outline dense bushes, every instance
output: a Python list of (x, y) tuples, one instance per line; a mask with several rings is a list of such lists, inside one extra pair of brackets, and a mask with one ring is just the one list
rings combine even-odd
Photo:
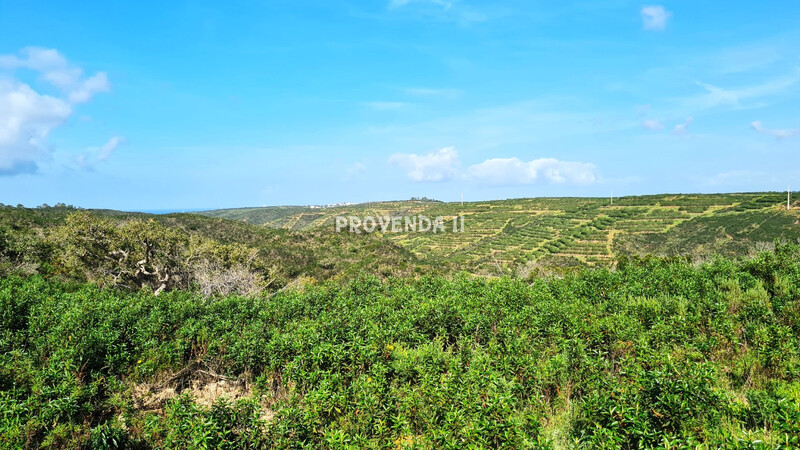
[(265, 290), (274, 292), (286, 286), (332, 279), (345, 281), (367, 273), (383, 277), (443, 273), (448, 266), (440, 261), (435, 266), (420, 261), (407, 250), (379, 236), (319, 231), (300, 233), (265, 228), (232, 221), (191, 214), (154, 215), (113, 211), (81, 210), (65, 206), (29, 208), (0, 205), (0, 277), (12, 275), (25, 276), (36, 274), (68, 281), (86, 281), (103, 286), (136, 290), (146, 287), (156, 292), (174, 289), (192, 289), (208, 296), (253, 295)]
[(0, 276), (9, 274), (26, 275), (37, 273), (74, 281), (88, 281), (104, 287), (118, 287), (135, 290), (149, 288), (157, 294), (165, 290), (196, 287), (206, 295), (256, 294), (274, 282), (276, 270), (261, 257), (256, 249), (237, 243), (222, 244), (214, 240), (191, 234), (179, 228), (165, 226), (152, 219), (147, 220), (136, 218), (116, 222), (84, 211), (69, 210), (64, 217), (47, 224), (46, 228), (36, 227), (24, 210), (13, 209), (13, 215), (4, 215), (0, 221)]
[[(797, 331), (800, 302), (800, 248), (780, 245), (775, 251), (741, 263), (723, 259), (697, 268), (680, 259), (631, 261), (618, 271), (587, 271), (561, 279), (533, 281), (425, 278), (416, 280), (363, 278), (343, 286), (330, 284), (259, 297), (210, 298), (178, 290), (155, 296), (147, 291), (127, 292), (29, 277), (0, 279), (0, 447), (37, 446), (123, 446), (132, 448), (261, 447), (574, 447), (599, 448), (671, 447), (684, 445), (797, 447), (800, 434), (800, 342)], [(226, 401), (223, 395), (202, 399), (213, 387), (234, 386), (243, 394)], [(157, 404), (141, 392), (163, 396)]]

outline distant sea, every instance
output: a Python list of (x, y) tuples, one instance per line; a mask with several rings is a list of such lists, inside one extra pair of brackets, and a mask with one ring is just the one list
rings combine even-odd
[(139, 212), (151, 214), (159, 214), (182, 213), (190, 213), (194, 212), (207, 211), (214, 208), (201, 208), (199, 209), (157, 209), (149, 210), (131, 211), (134, 212)]

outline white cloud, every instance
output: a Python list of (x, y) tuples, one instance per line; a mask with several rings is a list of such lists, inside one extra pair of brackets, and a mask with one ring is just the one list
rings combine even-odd
[(388, 162), (399, 166), (405, 169), (409, 178), (415, 181), (429, 181), (436, 182), (451, 179), (457, 175), (458, 171), (458, 154), (454, 147), (446, 147), (434, 152), (425, 155), (409, 154), (394, 154), (389, 158)]
[(664, 128), (664, 126), (658, 120), (654, 119), (647, 119), (642, 122), (642, 127), (646, 129), (656, 131), (665, 129)]
[(38, 166), (36, 162), (50, 154), (44, 142), (51, 131), (65, 121), (73, 113), (69, 103), (57, 98), (39, 94), (26, 84), (15, 81), (0, 80), (0, 175), (36, 172)]
[(782, 139), (791, 137), (796, 135), (800, 135), (800, 129), (769, 129), (763, 126), (762, 121), (753, 121), (750, 125), (752, 129), (757, 132), (771, 136), (777, 139)]
[(482, 183), (497, 185), (531, 184), (543, 179), (553, 183), (591, 184), (598, 179), (594, 165), (590, 163), (563, 161), (552, 158), (542, 158), (525, 162), (514, 156), (513, 158), (493, 158), (469, 167), (467, 171), (471, 178)]
[(685, 135), (687, 132), (688, 128), (693, 122), (693, 116), (688, 116), (683, 123), (675, 125), (673, 129), (673, 134), (680, 135)]
[[(46, 143), (46, 139), (53, 130), (64, 123), (72, 114), (74, 104), (88, 101), (94, 93), (108, 90), (109, 84), (105, 73), (101, 72), (83, 80), (83, 70), (72, 65), (56, 50), (29, 47), (20, 51), (21, 56), (11, 55), (0, 55), (0, 69), (13, 70), (20, 68), (26, 68), (38, 72), (41, 78), (62, 91), (62, 97), (40, 94), (29, 85), (13, 78), (0, 79), (0, 176), (35, 172), (38, 168), (38, 164), (50, 156), (51, 150)], [(105, 153), (110, 154), (112, 148)]]
[(557, 160), (553, 158), (542, 158), (525, 162), (516, 157), (508, 158), (492, 158), (468, 167), (464, 173), (460, 171), (457, 151), (452, 147), (447, 147), (427, 155), (405, 154), (395, 154), (390, 157), (389, 163), (399, 165), (405, 169), (409, 178), (415, 181), (443, 181), (459, 177), (480, 183), (492, 185), (522, 185), (545, 181), (552, 183), (590, 184), (598, 180), (594, 164), (589, 163)]
[(665, 30), (668, 19), (672, 16), (671, 12), (665, 10), (664, 6), (655, 5), (641, 7), (641, 16), (644, 30), (661, 31)]
[(82, 70), (76, 67), (71, 67), (63, 56), (56, 49), (47, 49), (36, 47), (27, 47), (20, 50), (21, 58), (15, 55), (0, 55), (0, 68), (10, 69), (23, 68), (27, 68), (41, 73), (43, 79), (60, 88), (69, 86), (77, 83), (82, 74)]
[(107, 76), (104, 72), (100, 72), (91, 77), (84, 80), (73, 90), (69, 94), (69, 100), (73, 103), (83, 103), (89, 101), (94, 94), (102, 92), (108, 92), (110, 89), (110, 85)]
[(110, 91), (110, 85), (107, 76), (104, 72), (99, 72), (91, 77), (85, 78), (82, 69), (69, 63), (64, 56), (54, 49), (48, 49), (37, 47), (26, 47), (19, 52), (21, 57), (13, 55), (0, 55), (0, 68), (10, 69), (27, 68), (40, 73), (42, 79), (65, 92), (70, 102), (75, 103), (82, 103), (87, 101), (96, 93)]

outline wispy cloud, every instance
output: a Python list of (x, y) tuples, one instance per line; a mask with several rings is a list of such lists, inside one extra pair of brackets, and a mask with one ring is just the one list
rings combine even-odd
[(101, 147), (97, 157), (99, 161), (106, 161), (122, 142), (124, 142), (124, 138), (118, 136), (114, 136)]
[[(677, 135), (686, 135), (688, 132), (688, 128), (693, 122), (693, 117), (689, 116), (682, 122), (675, 125), (672, 129), (672, 134)], [(642, 128), (652, 131), (661, 131), (665, 129), (665, 125), (660, 121), (656, 119), (644, 119), (641, 124)]]
[(349, 166), (346, 171), (345, 180), (350, 180), (362, 178), (366, 174), (367, 170), (367, 166), (361, 162), (356, 162)]
[(665, 30), (668, 20), (673, 14), (660, 5), (650, 5), (648, 6), (642, 6), (641, 11), (642, 25), (644, 30), (661, 31)]
[(655, 119), (647, 119), (642, 122), (642, 127), (649, 130), (656, 131), (662, 130), (664, 129), (664, 125), (659, 121)]
[(800, 129), (771, 129), (764, 127), (761, 121), (754, 121), (749, 125), (753, 130), (759, 133), (771, 136), (777, 139), (783, 139), (795, 136), (800, 134)]
[(73, 103), (84, 103), (90, 100), (93, 95), (100, 92), (108, 92), (110, 89), (110, 85), (107, 76), (104, 72), (100, 72), (82, 81), (69, 92), (69, 100)]
[(686, 135), (688, 132), (688, 127), (692, 124), (694, 120), (692, 116), (690, 116), (685, 119), (683, 123), (678, 124), (674, 126), (673, 130), (673, 134), (678, 135)]
[(7, 69), (27, 68), (39, 72), (44, 80), (66, 93), (70, 103), (82, 103), (88, 101), (94, 94), (110, 91), (110, 83), (105, 72), (99, 72), (89, 77), (85, 77), (82, 69), (68, 62), (66, 58), (56, 50), (37, 47), (26, 47), (19, 52), (19, 56), (15, 55), (0, 55), (0, 68)]
[(699, 81), (695, 83), (705, 91), (696, 95), (675, 99), (675, 103), (683, 109), (691, 111), (698, 111), (716, 108), (742, 109), (756, 106), (745, 102), (782, 94), (795, 87), (800, 79), (797, 73), (787, 76), (771, 79), (759, 84), (734, 88), (726, 88)]
[(106, 143), (99, 147), (93, 147), (88, 149), (77, 157), (76, 161), (79, 166), (85, 169), (94, 169), (95, 164), (107, 161), (115, 150), (126, 140), (120, 136), (112, 136)]

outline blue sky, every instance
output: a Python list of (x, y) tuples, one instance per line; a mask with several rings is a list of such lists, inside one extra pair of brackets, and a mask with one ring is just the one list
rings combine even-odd
[(193, 2), (63, 2), (0, 0), (0, 203), (34, 205), (63, 202), (80, 206), (140, 210), (357, 202), (426, 196), (446, 200), (469, 200), (540, 196), (597, 196), (673, 192), (724, 192), (785, 189), (788, 182), (800, 188), (800, 4), (795, 1), (745, 2), (678, 1), (659, 3), (623, 1), (546, 2), (526, 1), (490, 2), (451, 0)]

